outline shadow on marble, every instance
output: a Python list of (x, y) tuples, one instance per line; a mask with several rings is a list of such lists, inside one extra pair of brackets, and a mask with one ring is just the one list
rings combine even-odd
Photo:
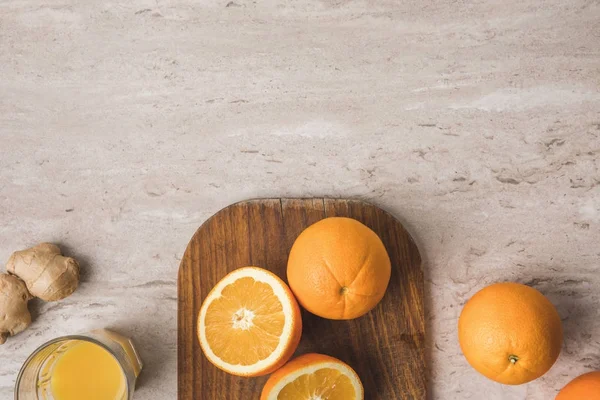
[(51, 242), (59, 247), (61, 251), (64, 256), (71, 257), (77, 260), (79, 264), (80, 268), (80, 284), (87, 282), (91, 274), (91, 270), (89, 267), (91, 263), (89, 256), (84, 253), (78, 252), (76, 248), (69, 245), (60, 241), (55, 242)]
[(176, 365), (176, 357), (177, 349), (169, 346), (165, 346), (161, 343), (157, 343), (156, 339), (151, 337), (152, 332), (161, 329), (157, 326), (151, 327), (147, 320), (136, 320), (132, 318), (125, 321), (116, 323), (109, 325), (106, 329), (112, 330), (132, 339), (135, 347), (143, 363), (143, 367), (136, 383), (136, 391), (144, 387), (150, 382), (164, 381), (173, 378), (164, 367), (166, 365)]

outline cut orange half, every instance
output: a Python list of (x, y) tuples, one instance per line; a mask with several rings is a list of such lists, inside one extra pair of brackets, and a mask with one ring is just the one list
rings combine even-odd
[(307, 354), (296, 358), (274, 373), (268, 380), (263, 389), (260, 400), (364, 400), (364, 393), (361, 381), (355, 371), (349, 366), (336, 358), (319, 354)]
[(276, 275), (264, 269), (255, 267), (244, 267), (230, 273), (218, 282), (205, 299), (200, 309), (197, 327), (200, 345), (207, 359), (217, 367), (231, 374), (242, 376), (258, 376), (271, 373), (287, 362), (297, 348), (302, 333), (302, 323), (299, 307), (289, 287)]

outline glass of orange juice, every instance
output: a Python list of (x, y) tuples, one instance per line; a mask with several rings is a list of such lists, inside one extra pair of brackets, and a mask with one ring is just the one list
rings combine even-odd
[(142, 368), (142, 363), (130, 339), (109, 330), (102, 329), (89, 332), (84, 334), (60, 337), (43, 344), (26, 360), (17, 378), (15, 389), (15, 400), (132, 400), (136, 380)]

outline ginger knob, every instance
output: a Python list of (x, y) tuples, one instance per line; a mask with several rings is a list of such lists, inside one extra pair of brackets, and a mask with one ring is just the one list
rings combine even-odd
[(54, 301), (63, 299), (73, 293), (77, 287), (79, 282), (79, 275), (80, 271), (78, 262), (72, 258), (62, 256), (59, 248), (53, 244), (47, 243), (42, 243), (34, 247), (25, 250), (14, 252), (11, 256), (6, 265), (7, 271), (21, 278), (25, 283), (27, 288), (32, 295), (46, 301)]
[(31, 323), (31, 316), (27, 307), (28, 301), (32, 298), (24, 282), (16, 276), (4, 273), (0, 273), (0, 344), (4, 343), (9, 335), (12, 336), (26, 329)]

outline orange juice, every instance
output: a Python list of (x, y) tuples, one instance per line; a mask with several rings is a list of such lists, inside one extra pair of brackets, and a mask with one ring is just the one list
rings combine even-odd
[(52, 395), (55, 400), (120, 400), (126, 398), (127, 391), (125, 375), (117, 359), (105, 349), (95, 343), (84, 341), (80, 341), (68, 349), (57, 360), (51, 373), (50, 386)]

